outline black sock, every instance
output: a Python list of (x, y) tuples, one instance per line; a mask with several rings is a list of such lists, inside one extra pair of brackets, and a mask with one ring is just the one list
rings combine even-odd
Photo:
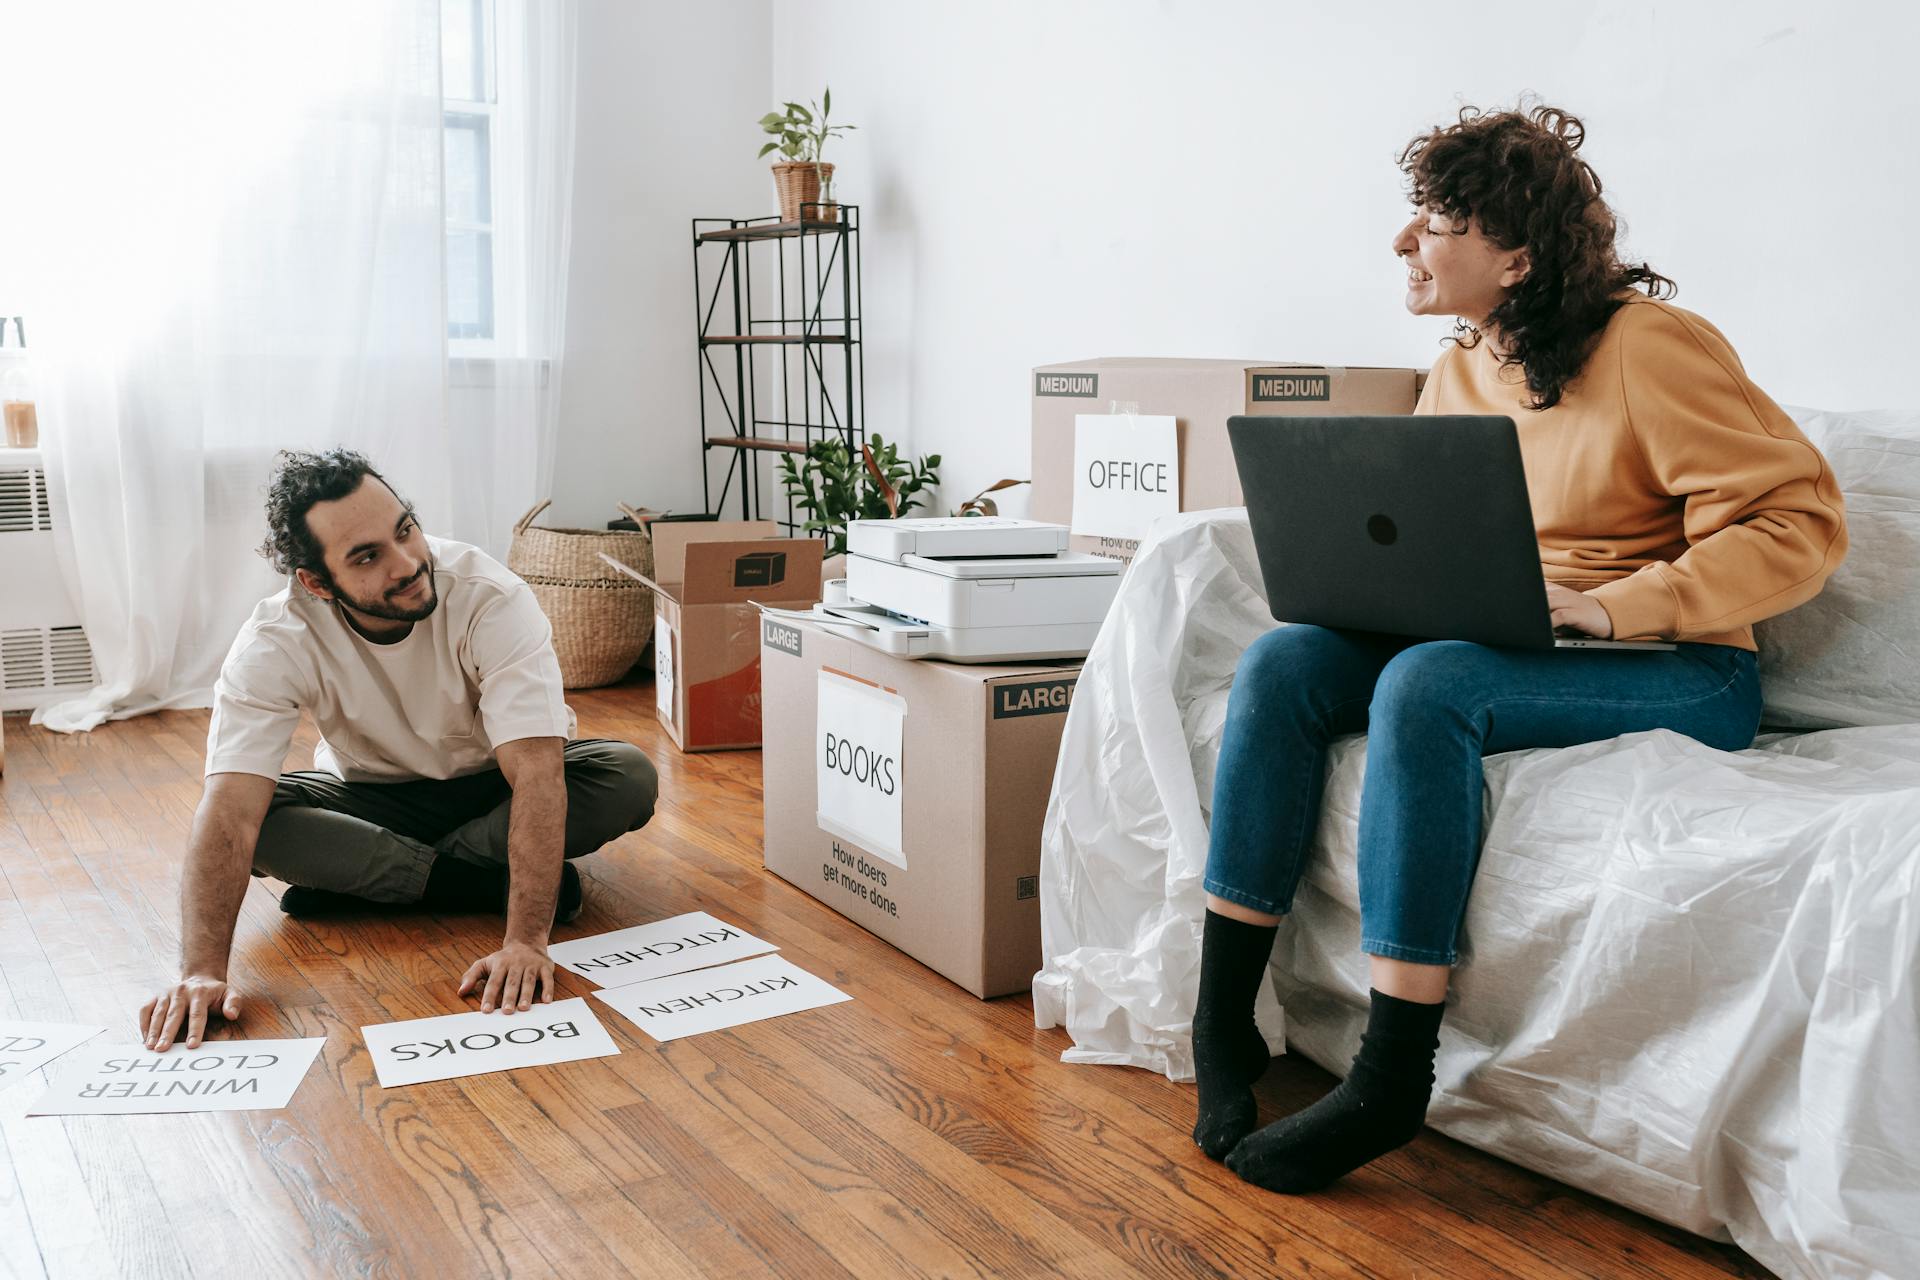
[(464, 861), (446, 854), (435, 858), (420, 900), (422, 906), (449, 911), (498, 913), (504, 911), (507, 898), (508, 877), (504, 870)]
[[(433, 864), (419, 904), (444, 911), (502, 913), (507, 909), (511, 878), (506, 871), (487, 867), (442, 855)], [(583, 908), (583, 891), (578, 871), (570, 861), (563, 864), (556, 898), (555, 923), (565, 923), (577, 918)]]
[(294, 918), (306, 919), (367, 912), (376, 912), (390, 908), (392, 904), (379, 903), (340, 892), (303, 886), (289, 885), (282, 895), (280, 903), (283, 912)]
[(569, 923), (578, 917), (583, 909), (584, 897), (582, 882), (577, 868), (571, 860), (563, 863), (561, 879), (556, 900), (555, 924)]
[(1226, 1161), (1241, 1178), (1273, 1191), (1294, 1194), (1322, 1189), (1352, 1170), (1411, 1141), (1422, 1127), (1434, 1079), (1434, 1064), (1444, 1006), (1403, 1000), (1372, 990), (1370, 1016), (1362, 1047), (1346, 1080), (1318, 1102), (1245, 1138)]
[(1253, 1014), (1256, 995), (1266, 976), (1278, 926), (1259, 926), (1208, 911), (1204, 920), (1199, 991), (1193, 1021), (1194, 1059), (1199, 1098), (1193, 1140), (1211, 1159), (1221, 1159), (1254, 1128), (1258, 1116), (1251, 1088), (1270, 1064), (1271, 1055), (1256, 1026)]

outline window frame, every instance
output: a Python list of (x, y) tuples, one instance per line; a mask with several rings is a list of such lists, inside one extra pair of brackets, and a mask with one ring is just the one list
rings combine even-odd
[[(523, 353), (525, 337), (513, 320), (521, 314), (521, 287), (509, 264), (522, 261), (515, 238), (524, 234), (514, 215), (521, 203), (514, 190), (515, 169), (504, 162), (507, 143), (523, 125), (514, 108), (515, 77), (510, 73), (524, 45), (523, 15), (514, 0), (442, 0), (443, 32), (450, 8), (464, 9), (475, 36), (475, 61), (480, 73), (479, 97), (457, 96), (446, 81), (444, 51), (442, 59), (443, 308), (447, 310), (445, 338), (450, 359), (512, 358)], [(486, 220), (455, 219), (445, 204), (446, 137), (454, 129), (471, 128), (470, 119), (482, 122)], [(457, 333), (450, 311), (450, 248), (455, 234), (484, 235), (488, 251), (482, 269), (480, 310), (489, 333), (484, 335)], [(472, 94), (472, 84), (458, 88)]]

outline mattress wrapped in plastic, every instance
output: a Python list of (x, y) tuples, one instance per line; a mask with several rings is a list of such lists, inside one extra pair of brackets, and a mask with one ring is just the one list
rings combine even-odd
[[(1442, 1039), (1430, 1123), (1448, 1135), (1700, 1234), (1731, 1239), (1781, 1276), (1920, 1276), (1920, 724), (1872, 724), (1804, 733), (1763, 733), (1750, 750), (1726, 754), (1665, 730), (1487, 757), (1485, 839)], [(1042, 839), (1043, 967), (1033, 988), (1037, 1024), (1070, 1032), (1069, 1061), (1133, 1065), (1189, 1080), (1208, 813), (1228, 690), (1239, 653), (1271, 626), (1243, 511), (1192, 513), (1162, 521), (1134, 564), (1077, 685)], [(1771, 723), (1850, 723), (1920, 689), (1914, 666), (1889, 666), (1878, 644), (1920, 647), (1920, 628), (1877, 636), (1920, 614), (1919, 432), (1908, 422), (1873, 427), (1892, 448), (1830, 451), (1852, 507), (1864, 479), (1874, 518), (1852, 525), (1854, 550), (1820, 602), (1850, 619), (1821, 629), (1798, 620), (1770, 674), (1793, 704)], [(1359, 951), (1356, 838), (1366, 739), (1336, 740), (1315, 845), (1291, 916), (1283, 923), (1258, 1019), (1267, 1039), (1344, 1074), (1365, 1024), (1366, 959)], [(1910, 597), (1856, 604), (1863, 583)], [(1876, 701), (1860, 682), (1877, 678), (1889, 696)]]

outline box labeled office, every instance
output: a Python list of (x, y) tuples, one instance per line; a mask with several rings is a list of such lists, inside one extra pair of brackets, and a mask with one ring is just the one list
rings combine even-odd
[[(1244, 504), (1227, 436), (1227, 418), (1237, 415), (1407, 414), (1416, 405), (1418, 372), (1412, 369), (1326, 366), (1266, 361), (1199, 359), (1100, 358), (1047, 366), (1033, 370), (1031, 518), (1075, 525), (1072, 548), (1130, 562), (1139, 545), (1136, 528), (1122, 519), (1110, 533), (1075, 519), (1075, 487), (1135, 485), (1142, 505), (1174, 487), (1180, 512)], [(1169, 417), (1175, 421), (1174, 442), (1170, 451), (1131, 442), (1126, 450), (1102, 450), (1098, 444), (1102, 417), (1112, 419), (1114, 437), (1139, 435), (1141, 425)]]

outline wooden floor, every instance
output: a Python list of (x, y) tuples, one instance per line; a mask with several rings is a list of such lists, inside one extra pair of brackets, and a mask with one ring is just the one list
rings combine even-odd
[[(280, 915), (273, 882), (255, 881), (240, 919), (232, 976), (253, 999), (238, 1030), (252, 1037), (327, 1035), (326, 1051), (284, 1112), (24, 1119), (36, 1082), (0, 1094), (0, 1275), (97, 1277), (368, 1275), (917, 1276), (1252, 1276), (1621, 1277), (1766, 1276), (1740, 1252), (1676, 1232), (1430, 1133), (1321, 1196), (1286, 1200), (1245, 1186), (1190, 1144), (1194, 1091), (1140, 1070), (1061, 1065), (1064, 1034), (1034, 1031), (1028, 998), (981, 1003), (761, 869), (759, 754), (679, 755), (656, 728), (645, 684), (575, 695), (583, 734), (632, 739), (659, 763), (663, 798), (656, 820), (585, 863), (589, 907), (564, 936), (579, 936), (702, 908), (780, 944), (785, 956), (852, 993), (853, 1002), (659, 1046), (607, 1013), (619, 1057), (386, 1090), (376, 1084), (357, 1030), (362, 1024), (462, 1010), (455, 978), (498, 941), (498, 919), (401, 915), (300, 923)], [(9, 721), (0, 814), (0, 1017), (104, 1023), (131, 1042), (135, 1007), (175, 973), (177, 870), (199, 788), (206, 713), (162, 713), (68, 738)], [(1269, 1111), (1293, 1110), (1330, 1086), (1326, 1074), (1292, 1057), (1278, 1061), (1260, 1090)], [(585, 994), (588, 984), (562, 973), (563, 994)]]

